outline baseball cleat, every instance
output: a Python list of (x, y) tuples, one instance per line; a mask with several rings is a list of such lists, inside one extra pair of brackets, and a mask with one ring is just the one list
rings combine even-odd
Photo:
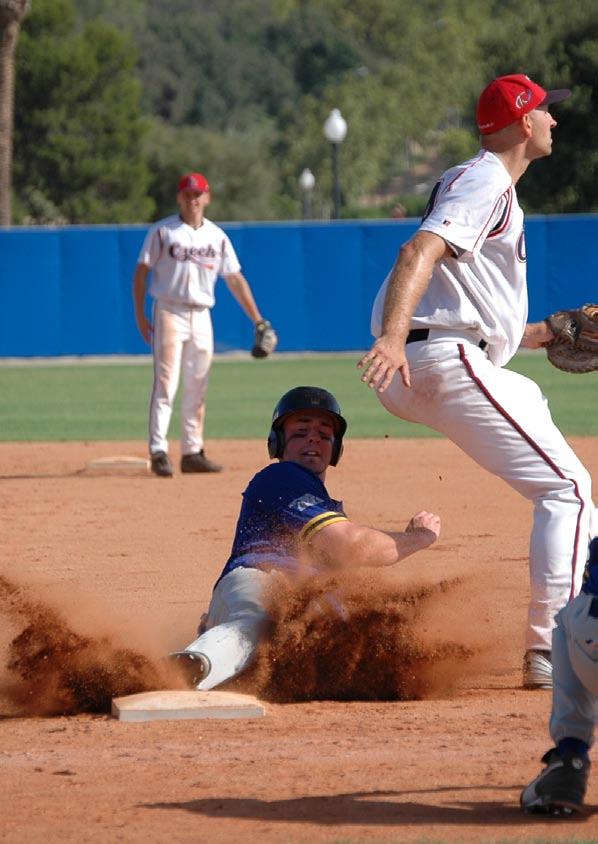
[(173, 468), (170, 460), (165, 451), (159, 451), (151, 454), (151, 469), (154, 474), (161, 477), (173, 477)]
[(551, 655), (550, 651), (538, 650), (529, 650), (524, 654), (523, 667), (523, 688), (528, 689), (552, 689), (552, 668)]
[(199, 453), (183, 455), (181, 459), (181, 472), (186, 473), (214, 473), (221, 472), (223, 467), (207, 458), (203, 449)]
[(591, 764), (587, 755), (575, 755), (561, 756), (554, 747), (541, 758), (547, 767), (521, 792), (520, 805), (523, 812), (549, 815), (555, 817), (569, 817), (585, 813), (584, 800)]
[(211, 664), (209, 658), (202, 653), (186, 651), (172, 653), (169, 656), (169, 661), (178, 667), (190, 687), (196, 687), (202, 680), (206, 678), (211, 668)]

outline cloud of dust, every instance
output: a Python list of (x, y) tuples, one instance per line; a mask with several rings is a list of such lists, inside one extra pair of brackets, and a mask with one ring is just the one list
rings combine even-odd
[(437, 697), (452, 691), (472, 668), (483, 646), (479, 642), (472, 644), (463, 636), (444, 638), (433, 640), (423, 634), (422, 617), (424, 613), (441, 616), (443, 603), (449, 594), (462, 588), (460, 579), (426, 586), (391, 586), (378, 582), (371, 570), (297, 582), (281, 581), (269, 595), (269, 610), (273, 619), (271, 635), (261, 648), (252, 679), (263, 698), (281, 702), (317, 700), (414, 700)]
[(94, 637), (76, 632), (65, 620), (59, 612), (42, 601), (28, 597), (22, 588), (0, 575), (0, 616), (21, 631), (8, 643), (6, 667), (9, 671), (0, 678), (0, 697), (9, 704), (9, 715), (60, 715), (87, 712), (110, 713), (112, 698), (150, 690), (186, 688), (183, 678), (173, 666), (121, 645), (108, 635)]
[[(461, 578), (423, 586), (381, 582), (373, 569), (306, 579), (271, 578), (276, 585), (268, 594), (268, 607), (272, 620), (270, 634), (260, 648), (254, 668), (239, 680), (242, 688), (270, 701), (287, 702), (318, 700), (418, 700), (448, 695), (466, 680), (489, 668), (501, 643), (484, 641), (482, 626), (471, 614), (472, 595), (469, 586)], [(180, 670), (156, 654), (156, 642), (146, 644), (138, 635), (134, 647), (122, 645), (122, 633), (95, 635), (83, 631), (98, 629), (88, 612), (87, 624), (66, 622), (63, 610), (31, 596), (32, 592), (0, 575), (0, 625), (3, 638), (11, 631), (6, 647), (5, 670), (0, 675), (0, 715), (70, 715), (84, 712), (109, 713), (112, 698), (151, 690), (188, 688)], [(104, 629), (108, 620), (102, 610)]]

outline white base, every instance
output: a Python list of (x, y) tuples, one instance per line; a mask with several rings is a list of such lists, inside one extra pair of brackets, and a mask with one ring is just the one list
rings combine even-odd
[(133, 456), (118, 455), (93, 459), (86, 464), (86, 472), (92, 474), (140, 474), (144, 475), (150, 472), (150, 459)]
[(264, 717), (266, 708), (256, 698), (248, 695), (219, 691), (179, 691), (166, 690), (147, 692), (112, 699), (112, 715), (122, 721), (135, 722), (158, 720), (173, 720), (210, 718), (222, 719)]

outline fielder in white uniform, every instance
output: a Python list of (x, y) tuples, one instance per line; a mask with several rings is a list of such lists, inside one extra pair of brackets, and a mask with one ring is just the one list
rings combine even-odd
[(593, 744), (598, 702), (598, 539), (594, 538), (590, 544), (587, 564), (581, 593), (557, 614), (552, 643), (553, 671), (553, 698), (549, 730), (555, 746), (542, 757), (547, 766), (522, 792), (520, 802), (523, 811), (559, 816), (584, 811), (584, 801), (591, 765), (588, 753)]
[(570, 91), (546, 91), (523, 74), (496, 78), (481, 94), (476, 112), (483, 147), (473, 159), (447, 171), (435, 186), (421, 226), (413, 238), (403, 246), (391, 272), (379, 292), (373, 308), (372, 332), (378, 339), (357, 365), (364, 369), (363, 381), (375, 388), (382, 405), (397, 417), (425, 424), (448, 437), (475, 460), (533, 502), (534, 513), (530, 547), (531, 592), (524, 662), (524, 686), (531, 688), (551, 687), (551, 632), (556, 612), (579, 591), (589, 538), (597, 531), (590, 476), (552, 421), (546, 400), (536, 383), (503, 367), (521, 346), (538, 349), (553, 337), (546, 323), (527, 323), (526, 255), (522, 212), (518, 204), (515, 185), (532, 161), (551, 153), (551, 130), (557, 125), (547, 107), (567, 97)]
[(385, 532), (352, 523), (345, 514), (342, 503), (331, 498), (324, 484), (327, 468), (336, 465), (341, 456), (346, 423), (336, 399), (328, 391), (315, 387), (297, 387), (284, 394), (275, 407), (268, 443), (269, 456), (280, 461), (269, 465), (254, 476), (245, 491), (230, 556), (216, 583), (208, 612), (202, 622), (199, 636), (182, 651), (171, 655), (185, 673), (190, 685), (202, 690), (209, 690), (239, 674), (250, 664), (267, 629), (266, 591), (279, 577), (308, 576), (346, 567), (392, 565), (436, 541), (440, 530), (440, 517), (425, 511), (415, 514), (404, 531)]
[[(215, 303), (214, 288), (218, 277), (222, 276), (241, 307), (255, 325), (263, 320), (249, 285), (242, 273), (233, 246), (224, 231), (204, 216), (204, 211), (210, 200), (210, 185), (201, 173), (189, 173), (182, 177), (178, 186), (177, 197), (180, 213), (161, 220), (150, 227), (140, 252), (133, 282), (135, 313), (139, 330), (146, 342), (151, 343), (154, 357), (154, 379), (149, 412), (149, 448), (153, 471), (159, 476), (170, 477), (174, 472), (168, 454), (167, 435), (181, 370), (183, 375), (181, 459), (181, 472), (218, 472), (222, 467), (207, 458), (204, 452), (205, 399), (213, 353), (213, 335), (210, 311)], [(147, 278), (151, 271), (150, 295), (154, 298), (153, 323), (148, 321), (144, 311)]]

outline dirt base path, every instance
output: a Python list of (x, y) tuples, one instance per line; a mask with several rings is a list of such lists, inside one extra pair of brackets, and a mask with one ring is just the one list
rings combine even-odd
[[(68, 640), (68, 658), (88, 646), (142, 654), (150, 668), (160, 655), (189, 641), (229, 549), (242, 491), (249, 477), (265, 463), (265, 446), (255, 442), (210, 442), (209, 456), (225, 464), (227, 472), (213, 476), (175, 476), (174, 480), (137, 476), (94, 476), (83, 469), (92, 457), (145, 454), (142, 443), (0, 444), (0, 582), (1, 712), (0, 729), (0, 839), (7, 842), (283, 842), (540, 841), (598, 841), (598, 814), (582, 822), (546, 821), (524, 817), (518, 810), (519, 789), (539, 771), (539, 758), (549, 745), (547, 726), (551, 694), (520, 690), (520, 667), (528, 590), (526, 557), (531, 517), (530, 504), (465, 458), (449, 443), (438, 440), (349, 441), (340, 467), (329, 472), (329, 491), (343, 501), (352, 520), (384, 528), (403, 528), (413, 513), (425, 508), (442, 514), (443, 533), (437, 546), (380, 575), (386, 588), (430, 587), (442, 579), (459, 582), (428, 600), (418, 624), (424, 639), (459, 642), (477, 653), (465, 669), (455, 666), (453, 688), (441, 681), (433, 699), (399, 702), (353, 702), (267, 703), (267, 718), (249, 721), (124, 724), (102, 714), (43, 717), (33, 714), (48, 689), (48, 661), (40, 650), (28, 652), (30, 675), (26, 681), (6, 666), (15, 658), (14, 639), (29, 624), (29, 647), (39, 625), (66, 619), (76, 638)], [(598, 446), (591, 438), (572, 442), (593, 475), (598, 477)], [(598, 805), (598, 778), (590, 783), (588, 804)]]

